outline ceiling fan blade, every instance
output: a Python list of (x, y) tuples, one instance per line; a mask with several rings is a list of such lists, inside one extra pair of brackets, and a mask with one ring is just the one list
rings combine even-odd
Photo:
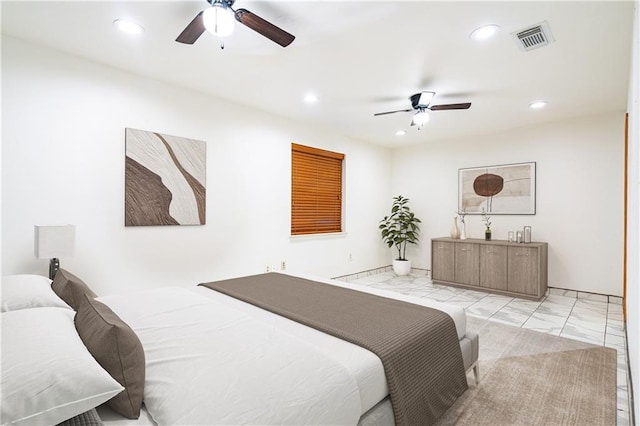
[(429, 109), (433, 111), (444, 110), (454, 110), (465, 109), (469, 109), (471, 105), (471, 103), (459, 103), (455, 104), (448, 104), (434, 105), (429, 107)]
[(283, 47), (287, 46), (293, 42), (296, 36), (294, 36), (267, 21), (260, 17), (245, 9), (237, 9), (235, 13), (236, 20), (246, 26), (266, 37)]
[(192, 44), (204, 33), (205, 29), (202, 17), (204, 11), (201, 11), (187, 26), (182, 32), (174, 41), (186, 44)]
[(403, 110), (399, 110), (386, 112), (376, 113), (373, 115), (376, 116), (391, 114), (401, 112), (410, 112), (414, 110), (412, 109), (407, 109)]

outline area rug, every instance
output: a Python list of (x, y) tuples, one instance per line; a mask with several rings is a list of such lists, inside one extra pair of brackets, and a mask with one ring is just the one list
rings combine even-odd
[(480, 381), (479, 385), (471, 384), (469, 389), (445, 414), (437, 423), (441, 425), (616, 425), (616, 350), (502, 324), (468, 317), (468, 328), (480, 334)]

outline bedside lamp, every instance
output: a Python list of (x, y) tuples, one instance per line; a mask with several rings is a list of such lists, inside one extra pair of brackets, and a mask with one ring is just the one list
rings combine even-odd
[(49, 278), (53, 279), (60, 266), (59, 257), (72, 256), (74, 252), (75, 240), (75, 225), (55, 226), (40, 226), (36, 225), (34, 228), (34, 253), (36, 258), (41, 259), (45, 258), (50, 259), (49, 272)]

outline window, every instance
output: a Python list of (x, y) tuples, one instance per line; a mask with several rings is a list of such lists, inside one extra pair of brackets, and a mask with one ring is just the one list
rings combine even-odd
[(344, 154), (337, 153), (292, 143), (292, 170), (291, 211), (291, 235), (298, 235), (342, 232), (342, 166)]

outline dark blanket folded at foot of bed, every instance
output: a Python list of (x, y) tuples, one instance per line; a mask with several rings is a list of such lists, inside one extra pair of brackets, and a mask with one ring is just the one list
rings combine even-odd
[(269, 273), (215, 282), (199, 284), (360, 346), (376, 354), (382, 360), (388, 385), (395, 418), (397, 426), (433, 424), (468, 387), (454, 321), (449, 315), (439, 310), (314, 281), (277, 273)]
[(80, 414), (55, 426), (103, 426), (103, 423), (95, 408)]

